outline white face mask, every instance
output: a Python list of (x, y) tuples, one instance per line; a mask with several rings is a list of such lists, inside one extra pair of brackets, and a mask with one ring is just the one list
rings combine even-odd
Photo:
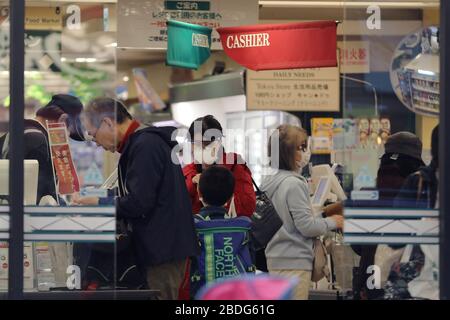
[(199, 164), (205, 164), (210, 165), (217, 161), (219, 152), (221, 147), (221, 142), (217, 140), (212, 142), (209, 145), (204, 148), (202, 148), (198, 146), (194, 146), (194, 150), (193, 154), (195, 162)]
[(302, 171), (304, 167), (305, 167), (309, 164), (311, 156), (311, 152), (309, 149), (305, 151), (301, 151), (301, 160), (297, 162), (297, 164), (299, 168), (300, 171)]

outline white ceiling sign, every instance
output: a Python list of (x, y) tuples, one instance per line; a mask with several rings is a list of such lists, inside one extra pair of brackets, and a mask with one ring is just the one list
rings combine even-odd
[[(144, 2), (129, 0), (118, 0), (118, 47), (142, 48), (163, 49), (167, 49), (167, 32), (166, 21), (169, 19), (206, 26), (215, 29), (222, 27), (226, 27), (253, 24), (258, 22), (258, 0), (240, 0), (176, 1), (153, 0)], [(222, 49), (219, 36), (216, 30), (213, 30), (212, 37), (212, 49)]]

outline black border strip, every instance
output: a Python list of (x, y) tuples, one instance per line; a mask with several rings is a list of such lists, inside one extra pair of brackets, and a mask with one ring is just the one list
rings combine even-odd
[(23, 298), (23, 228), (23, 216), (24, 212), (23, 203), (23, 189), (24, 169), (23, 165), (24, 153), (23, 143), (24, 143), (24, 71), (24, 29), (25, 7), (25, 0), (10, 0), (10, 93), (11, 101), (9, 110), (10, 114), (10, 148), (9, 157), (10, 161), (9, 172), (10, 216), (9, 264), (9, 272), (8, 293), (9, 299), (19, 300)]
[(440, 142), (439, 146), (440, 180), (439, 195), (440, 193), (440, 215), (441, 219), (440, 224), (440, 298), (446, 300), (450, 299), (450, 202), (450, 170), (446, 164), (450, 161), (450, 146), (447, 140), (446, 134), (450, 128), (450, 97), (448, 89), (450, 84), (450, 22), (450, 1), (446, 0), (440, 0), (440, 27), (439, 31), (440, 49), (440, 125), (439, 130)]

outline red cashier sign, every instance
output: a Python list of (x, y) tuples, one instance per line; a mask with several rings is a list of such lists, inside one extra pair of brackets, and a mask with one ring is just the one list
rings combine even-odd
[(79, 191), (80, 189), (78, 177), (72, 159), (68, 141), (68, 137), (65, 123), (52, 123), (54, 124), (47, 123), (52, 158), (55, 171), (58, 178), (58, 194), (71, 194)]
[(315, 22), (280, 24), (274, 24), (247, 26), (218, 28), (222, 45), (226, 54), (235, 61), (245, 67), (252, 70), (270, 70), (304, 68), (327, 67), (336, 67), (337, 63), (336, 50), (337, 50), (336, 39), (336, 32), (337, 26), (335, 21), (320, 21)]

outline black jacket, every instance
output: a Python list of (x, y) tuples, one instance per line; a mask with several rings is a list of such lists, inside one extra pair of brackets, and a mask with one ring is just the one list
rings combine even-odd
[(413, 208), (434, 209), (436, 203), (438, 187), (438, 181), (436, 175), (436, 169), (432, 166), (421, 167), (417, 172), (410, 175), (406, 180), (394, 203), (394, 207), (401, 208)]
[[(47, 131), (38, 121), (26, 119), (24, 123), (25, 132), (24, 143), (24, 159), (30, 159), (38, 160), (39, 166), (38, 186), (37, 195), (37, 205), (41, 198), (46, 195), (50, 195), (56, 199), (55, 178), (50, 151)], [(3, 150), (6, 135), (3, 135), (0, 139), (0, 150)], [(5, 157), (9, 159), (9, 152)]]
[(175, 261), (198, 255), (199, 251), (190, 200), (180, 165), (173, 163), (171, 156), (173, 147), (177, 145), (177, 141), (171, 141), (171, 135), (175, 128), (171, 127), (158, 128), (150, 127), (135, 132), (129, 138), (125, 146), (119, 161), (119, 196), (116, 201), (117, 211), (117, 218), (126, 220), (129, 228), (134, 250), (140, 267), (153, 266)]

